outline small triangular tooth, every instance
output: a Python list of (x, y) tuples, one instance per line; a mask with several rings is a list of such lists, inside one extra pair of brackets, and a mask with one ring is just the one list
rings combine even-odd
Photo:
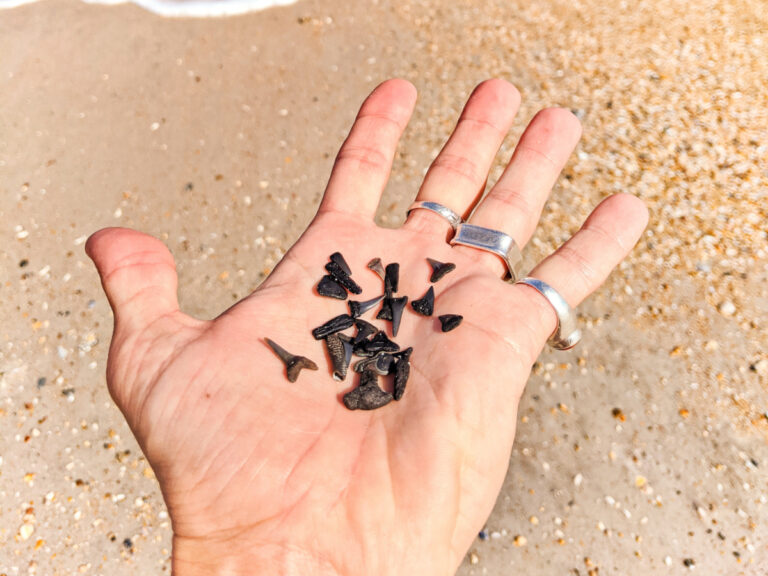
[(270, 347), (283, 362), (285, 364), (287, 372), (287, 377), (290, 382), (295, 382), (298, 377), (301, 369), (318, 370), (318, 366), (314, 362), (307, 358), (302, 356), (292, 354), (270, 339), (265, 337), (266, 342)]
[(350, 277), (352, 273), (350, 268), (345, 260), (343, 256), (340, 252), (335, 252), (330, 256), (330, 260), (335, 263)]
[(320, 295), (337, 299), (344, 300), (347, 298), (347, 290), (330, 275), (324, 275), (317, 286), (317, 291)]
[(384, 295), (380, 296), (364, 302), (349, 300), (348, 305), (350, 310), (350, 314), (353, 318), (357, 318), (372, 308), (384, 299)]
[(437, 316), (441, 323), (441, 328), (442, 332), (448, 332), (454, 329), (460, 325), (463, 319), (461, 315), (448, 314), (446, 315)]
[(384, 281), (385, 275), (385, 271), (380, 258), (373, 258), (366, 266), (373, 271)]
[(325, 268), (335, 281), (345, 288), (345, 289), (354, 294), (361, 294), (362, 289), (337, 263), (332, 261), (326, 264)]
[(387, 320), (391, 321), (393, 317), (392, 312), (392, 304), (393, 298), (386, 296), (382, 301), (382, 306), (377, 314), (376, 318), (378, 319)]
[(400, 400), (404, 394), (406, 385), (410, 374), (410, 364), (409, 360), (413, 349), (410, 347), (401, 352), (393, 355), (394, 361), (394, 365), (393, 369), (395, 374), (393, 394), (394, 400)]
[(427, 258), (427, 260), (431, 266), (433, 271), (430, 277), (430, 282), (434, 283), (438, 281), (447, 274), (455, 269), (455, 263), (443, 263), (439, 261), (435, 260), (431, 258)]
[(392, 312), (392, 328), (393, 336), (397, 336), (401, 322), (402, 316), (408, 300), (408, 296), (403, 296), (398, 298), (392, 298), (391, 308)]
[(372, 324), (357, 317), (354, 321), (357, 331), (352, 340), (353, 345), (357, 345), (365, 340), (370, 336), (374, 335), (379, 330)]
[(391, 263), (386, 266), (385, 277), (384, 279), (385, 283), (385, 295), (388, 297), (392, 297), (392, 295), (398, 291), (399, 285), (399, 263)]
[(428, 290), (421, 299), (412, 301), (411, 304), (412, 308), (418, 313), (424, 316), (432, 316), (434, 309), (434, 289), (431, 285)]

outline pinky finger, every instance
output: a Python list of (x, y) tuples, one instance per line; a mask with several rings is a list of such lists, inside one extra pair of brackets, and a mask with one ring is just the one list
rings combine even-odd
[[(529, 276), (542, 280), (557, 290), (570, 305), (575, 307), (600, 286), (615, 267), (626, 257), (640, 237), (648, 221), (648, 212), (643, 202), (631, 194), (617, 194), (606, 199), (597, 206), (587, 219), (581, 229), (555, 252), (540, 263), (530, 272)], [(523, 285), (515, 285), (528, 298), (540, 313), (537, 327), (539, 331), (542, 344), (556, 328), (556, 316), (548, 301), (535, 290)]]

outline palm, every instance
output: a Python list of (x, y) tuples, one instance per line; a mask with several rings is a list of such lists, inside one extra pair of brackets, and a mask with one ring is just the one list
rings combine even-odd
[[(491, 508), (506, 471), (518, 400), (532, 363), (553, 325), (528, 291), (499, 282), (498, 273), (480, 252), (452, 248), (426, 224), (391, 230), (378, 228), (372, 221), (336, 208), (332, 182), (316, 219), (261, 288), (213, 321), (202, 323), (160, 303), (155, 320), (122, 331), (117, 294), (110, 294), (118, 316), (109, 369), (110, 388), (156, 471), (173, 520), (176, 541), (226, 542), (257, 557), (259, 549), (288, 547), (314, 557), (327, 558), (332, 569), (345, 573), (446, 573), (455, 568)], [(397, 342), (413, 348), (411, 376), (404, 399), (373, 412), (346, 411), (339, 398), (353, 386), (353, 374), (339, 384), (332, 379), (323, 345), (311, 337), (311, 329), (347, 310), (341, 301), (320, 297), (313, 291), (330, 253), (342, 251), (367, 299), (382, 293), (381, 281), (364, 266), (373, 257), (401, 264), (400, 293), (419, 299), (428, 286), (428, 257), (456, 263), (458, 269), (436, 284), (436, 314), (463, 314), (465, 323), (449, 334), (440, 333), (436, 320), (406, 311)], [(264, 342), (265, 336), (319, 363), (319, 372), (304, 371), (294, 385), (285, 379), (283, 366)], [(161, 285), (171, 263), (160, 256), (147, 267), (143, 260), (116, 269), (150, 292)], [(357, 162), (339, 162), (334, 173), (337, 181), (353, 177)], [(412, 548), (427, 551), (417, 572), (405, 553)], [(135, 254), (148, 253), (134, 238), (127, 241)], [(370, 554), (383, 541), (394, 554)], [(377, 182), (355, 194), (377, 196)], [(100, 267), (109, 294), (110, 288), (104, 263)], [(156, 241), (142, 236), (138, 241), (154, 246)]]

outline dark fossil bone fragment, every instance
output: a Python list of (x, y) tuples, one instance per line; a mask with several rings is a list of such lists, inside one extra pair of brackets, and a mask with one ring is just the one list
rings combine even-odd
[(347, 298), (347, 290), (341, 285), (330, 275), (325, 275), (320, 281), (317, 286), (317, 290), (319, 295), (344, 300)]
[(347, 276), (351, 276), (352, 273), (350, 268), (344, 258), (340, 252), (335, 252), (330, 256), (330, 260), (338, 265), (344, 272)]
[(393, 294), (397, 292), (399, 287), (399, 263), (391, 263), (386, 266), (384, 283), (385, 281), (385, 292), (386, 296), (391, 298)]
[(275, 342), (268, 338), (264, 339), (270, 347), (283, 362), (285, 364), (287, 372), (287, 377), (290, 382), (294, 382), (298, 379), (299, 374), (302, 369), (314, 370), (318, 370), (318, 366), (314, 362), (303, 356), (295, 355), (290, 353)]
[(405, 309), (408, 299), (407, 295), (400, 297), (392, 298), (390, 307), (392, 314), (392, 328), (393, 336), (397, 336), (401, 322), (403, 311)]
[(365, 340), (370, 336), (374, 335), (379, 330), (372, 324), (357, 317), (354, 321), (357, 331), (352, 341), (353, 345), (356, 346)]
[(334, 333), (326, 337), (325, 341), (332, 363), (334, 380), (341, 381), (345, 379), (352, 355), (353, 346), (349, 337), (343, 334)]
[(385, 271), (380, 258), (373, 258), (366, 266), (373, 271), (384, 281), (385, 275)]
[(344, 314), (333, 318), (324, 324), (316, 328), (312, 331), (313, 337), (317, 340), (324, 338), (331, 334), (344, 330), (350, 327), (354, 324), (354, 320), (351, 316)]
[(428, 261), (432, 268), (432, 273), (430, 277), (430, 282), (434, 283), (438, 281), (447, 274), (455, 269), (455, 263), (443, 263), (433, 259), (427, 258)]
[(383, 300), (384, 295), (380, 296), (364, 302), (360, 302), (351, 300), (348, 301), (348, 305), (350, 310), (350, 314), (353, 318), (357, 318), (361, 315), (369, 310)]
[(354, 294), (360, 294), (363, 290), (336, 262), (330, 261), (325, 267), (334, 280), (344, 287), (345, 289)]
[(421, 299), (412, 301), (411, 304), (412, 308), (418, 313), (424, 316), (430, 316), (433, 314), (434, 306), (434, 289), (431, 285), (428, 290)]
[(448, 314), (446, 315), (437, 316), (441, 323), (441, 328), (442, 332), (448, 332), (454, 329), (460, 325), (463, 319), (461, 315)]
[(381, 352), (397, 352), (400, 348), (398, 344), (390, 340), (383, 331), (379, 331), (369, 340), (364, 340), (355, 347), (355, 352), (358, 356), (367, 357), (374, 356)]
[(391, 321), (393, 317), (392, 306), (392, 302), (393, 298), (389, 296), (385, 296), (382, 302), (382, 306), (377, 314), (376, 318), (378, 319)]
[(377, 383), (378, 377), (374, 371), (366, 370), (361, 374), (360, 381), (360, 385), (355, 389), (344, 395), (343, 402), (346, 407), (351, 410), (373, 410), (384, 406), (393, 400), (393, 395), (382, 390)]
[(413, 350), (412, 346), (392, 356), (394, 360), (393, 371), (394, 369), (394, 385), (393, 394), (394, 400), (400, 400), (403, 396), (410, 372), (410, 357)]
[(373, 370), (379, 375), (386, 375), (390, 373), (395, 359), (391, 353), (381, 352), (372, 357), (364, 358), (356, 362), (353, 366), (353, 370), (356, 372), (361, 373), (367, 370)]

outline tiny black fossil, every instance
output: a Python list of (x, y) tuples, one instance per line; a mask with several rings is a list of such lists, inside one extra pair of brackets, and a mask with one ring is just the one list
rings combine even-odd
[(384, 332), (379, 331), (369, 340), (365, 340), (359, 343), (355, 348), (355, 353), (359, 356), (373, 356), (381, 352), (395, 352), (400, 349), (399, 345), (388, 338)]
[(433, 270), (430, 278), (430, 282), (434, 283), (438, 281), (447, 274), (455, 269), (455, 264), (451, 263), (443, 263), (433, 259), (427, 257), (427, 259)]
[(392, 306), (392, 300), (393, 300), (391, 296), (385, 296), (382, 302), (382, 306), (377, 314), (376, 318), (378, 319), (387, 320), (391, 321), (393, 317)]
[(394, 387), (393, 394), (394, 400), (400, 400), (403, 396), (410, 372), (410, 357), (413, 349), (410, 347), (392, 356), (394, 359), (394, 371), (395, 375), (394, 380)]
[(405, 309), (408, 299), (407, 295), (400, 297), (392, 298), (390, 307), (392, 314), (392, 328), (393, 336), (397, 336), (402, 318), (403, 310)]
[(350, 327), (354, 324), (354, 320), (351, 316), (344, 314), (333, 318), (324, 324), (316, 328), (312, 332), (313, 336), (317, 341), (329, 335), (346, 329)]
[(399, 290), (399, 263), (391, 263), (386, 266), (385, 277), (385, 293), (387, 297), (390, 297)]
[(357, 331), (352, 341), (353, 345), (357, 345), (365, 340), (370, 336), (379, 331), (373, 324), (359, 318), (356, 318), (354, 321)]
[(385, 276), (385, 272), (380, 258), (373, 258), (366, 266), (373, 271), (384, 281)]
[(424, 316), (430, 316), (433, 314), (434, 306), (434, 289), (431, 285), (428, 290), (421, 299), (412, 301), (411, 304), (412, 308), (418, 313)]
[(448, 314), (446, 315), (437, 316), (441, 323), (441, 328), (442, 332), (448, 332), (454, 329), (460, 325), (463, 319), (461, 315)]
[(389, 374), (395, 360), (394, 356), (392, 354), (385, 352), (380, 352), (374, 356), (365, 358), (356, 362), (353, 366), (353, 370), (356, 372), (361, 373), (367, 370), (373, 370), (379, 375), (385, 375)]
[(340, 252), (335, 252), (330, 256), (330, 260), (335, 263), (350, 277), (352, 273), (350, 268), (345, 260), (343, 256)]
[(292, 354), (287, 351), (269, 338), (264, 339), (270, 347), (285, 364), (287, 371), (287, 377), (290, 382), (295, 382), (299, 375), (301, 369), (318, 370), (318, 366), (312, 361), (305, 357)]
[(343, 334), (334, 333), (325, 338), (325, 342), (332, 361), (333, 373), (334, 380), (341, 381), (345, 379), (352, 354), (352, 346), (350, 338)]
[(360, 302), (351, 300), (348, 301), (348, 305), (350, 310), (350, 315), (354, 318), (358, 317), (375, 306), (377, 304), (382, 301), (384, 297), (383, 295), (364, 302)]
[(332, 261), (326, 264), (325, 268), (333, 278), (337, 282), (342, 285), (345, 289), (354, 294), (359, 294), (362, 292), (362, 288), (335, 262)]
[(371, 410), (382, 407), (393, 400), (393, 395), (384, 391), (379, 387), (377, 382), (378, 378), (376, 374), (370, 370), (366, 370), (361, 374), (360, 385), (355, 389), (344, 395), (343, 402), (346, 407), (351, 410)]
[(331, 275), (324, 275), (317, 286), (317, 291), (321, 296), (325, 296), (343, 300), (347, 299), (347, 292)]

